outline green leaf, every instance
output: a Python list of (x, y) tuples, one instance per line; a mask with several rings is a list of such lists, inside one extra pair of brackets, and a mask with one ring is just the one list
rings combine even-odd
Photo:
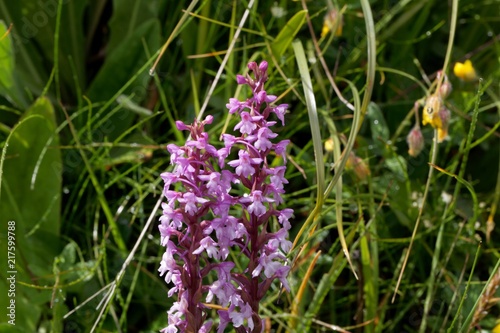
[[(88, 90), (87, 94), (93, 102), (107, 100), (117, 92), (144, 63), (148, 59), (143, 45), (145, 45), (152, 51), (159, 48), (160, 34), (160, 28), (158, 20), (152, 19), (142, 24), (134, 31), (132, 35), (124, 39), (120, 45), (107, 57), (105, 62)], [(145, 97), (146, 91), (148, 87), (144, 79), (150, 75), (146, 71), (137, 79), (135, 85), (126, 92)]]
[[(0, 210), (2, 214), (2, 224), (6, 225), (7, 221), (14, 221), (15, 230), (9, 230), (15, 234), (16, 284), (16, 318), (24, 318), (15, 322), (26, 331), (34, 332), (43, 307), (51, 298), (50, 290), (35, 289), (35, 286), (46, 285), (52, 283), (43, 278), (51, 275), (52, 258), (59, 252), (60, 220), (62, 172), (61, 156), (58, 148), (58, 139), (55, 133), (56, 126), (54, 110), (48, 99), (40, 98), (26, 112), (19, 123), (12, 130), (3, 148), (0, 164)], [(4, 226), (0, 231), (0, 239), (6, 239), (8, 230)], [(1, 297), (0, 306), (7, 306), (8, 297)], [(2, 251), (7, 254), (7, 249), (2, 245)], [(6, 283), (4, 277), (1, 283)]]
[[(25, 237), (36, 237), (37, 232), (46, 232), (58, 236), (60, 227), (59, 214), (60, 208), (61, 174), (62, 168), (60, 151), (56, 148), (59, 140), (55, 134), (56, 124), (54, 110), (48, 98), (40, 98), (26, 112), (22, 119), (12, 131), (4, 148), (6, 153), (2, 168), (3, 174), (0, 190), (0, 205), (3, 217), (10, 220), (16, 220), (24, 229)], [(50, 140), (50, 147), (46, 146)]]
[(0, 73), (0, 93), (3, 95), (8, 95), (9, 91), (13, 88), (14, 78), (13, 80), (14, 65), (13, 52), (12, 47), (12, 43), (10, 35), (11, 34), (7, 35), (7, 27), (4, 22), (0, 20), (0, 67), (2, 70)]
[(65, 246), (63, 250), (54, 260), (54, 274), (58, 274), (64, 271), (71, 269), (75, 263), (77, 255), (77, 247), (75, 243), (70, 242)]
[[(0, 1), (0, 17), (4, 18), (6, 22), (13, 22), (13, 28), (11, 33), (16, 63), (15, 77), (24, 84), (18, 89), (30, 91), (35, 95), (39, 95), (47, 83), (54, 61), (55, 29), (58, 0), (48, 0), (46, 1)], [(64, 1), (62, 3), (61, 28), (59, 34), (59, 72), (63, 99), (70, 99), (77, 95), (76, 84), (81, 88), (85, 83), (85, 68), (86, 64), (84, 42), (84, 19), (87, 1)], [(22, 105), (27, 108), (28, 103)]]
[(377, 104), (371, 102), (368, 106), (367, 118), (368, 118), (372, 135), (373, 140), (376, 145), (385, 145), (385, 143), (389, 138), (389, 130), (386, 122), (382, 112)]
[[(63, 1), (61, 17), (61, 26), (59, 36), (59, 65), (59, 73), (61, 84), (62, 96), (67, 96), (73, 99), (75, 95), (81, 94), (81, 89), (85, 88), (87, 61), (85, 51), (85, 27), (84, 23), (87, 7), (87, 1)], [(48, 52), (53, 60), (53, 49)], [(47, 9), (47, 13), (50, 14), (53, 12)], [(52, 34), (49, 38), (53, 39)], [(55, 25), (55, 15), (54, 20)]]
[(13, 23), (13, 28), (10, 34), (12, 38), (13, 48), (15, 54), (16, 68), (15, 75), (23, 85), (23, 89), (37, 93), (41, 92), (49, 76), (50, 68), (47, 68), (44, 56), (48, 52), (52, 53), (53, 47), (53, 25), (55, 15), (49, 16), (45, 10), (40, 7), (41, 0), (39, 3), (33, 1), (0, 1), (0, 15), (6, 22)]
[(16, 83), (15, 76), (15, 67), (14, 52), (10, 33), (7, 33), (8, 29), (5, 23), (0, 19), (0, 68), (2, 69), (0, 72), (0, 95), (2, 95), (13, 104), (19, 106), (25, 105), (24, 99)]
[(139, 1), (133, 0), (113, 0), (113, 15), (109, 22), (110, 31), (111, 33), (109, 42), (107, 46), (107, 52), (113, 53), (115, 49), (121, 45), (125, 39), (131, 37), (134, 33), (135, 30), (139, 28), (141, 24), (157, 17), (158, 0)]
[[(107, 57), (105, 62), (88, 90), (87, 95), (94, 102), (108, 100), (130, 80), (132, 75), (138, 71), (148, 59), (145, 47), (152, 53), (160, 47), (160, 25), (158, 19), (152, 19), (141, 24), (129, 37), (125, 38), (119, 46)], [(124, 110), (120, 110), (117, 114), (113, 115), (105, 125), (95, 131), (104, 135), (110, 140), (113, 140), (130, 127), (135, 116), (135, 113)], [(124, 95), (131, 95), (132, 99), (137, 102), (141, 101), (147, 96), (148, 92), (150, 76), (148, 72), (144, 71), (143, 73), (139, 74), (130, 87), (125, 90)]]
[(78, 261), (78, 252), (81, 252), (78, 246), (75, 242), (68, 242), (63, 249), (61, 253), (54, 258), (53, 267), (53, 273), (60, 276), (59, 282), (63, 284), (68, 284), (72, 285), (79, 280), (87, 280), (91, 278), (95, 269), (96, 262), (92, 260), (86, 261)]
[(280, 32), (273, 42), (271, 47), (273, 55), (278, 59), (282, 56), (285, 51), (290, 45), (304, 23), (306, 18), (307, 10), (303, 10), (296, 13), (286, 24)]

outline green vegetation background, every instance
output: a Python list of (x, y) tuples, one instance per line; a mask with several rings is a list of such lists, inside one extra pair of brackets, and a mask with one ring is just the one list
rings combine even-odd
[[(246, 98), (246, 90), (238, 90), (234, 75), (245, 72), (248, 60), (270, 62), (269, 91), (291, 106), (280, 136), (290, 140), (286, 204), (294, 209), (292, 241), (314, 210), (314, 230), (307, 225), (291, 257), (298, 260), (289, 278), (293, 291), (278, 298), (278, 284), (262, 304), (262, 312), (275, 332), (336, 331), (367, 332), (459, 332), (491, 330), (500, 314), (494, 286), (500, 284), (498, 243), (500, 232), (491, 228), (500, 193), (499, 146), (500, 74), (500, 4), (499, 0), (423, 1), (306, 1), (308, 17), (301, 1), (252, 1), (248, 17), (220, 77), (216, 74), (248, 5), (248, 1), (199, 1), (191, 14), (184, 11), (190, 2), (167, 0), (24, 0), (0, 2), (0, 137), (2, 152), (0, 167), (1, 270), (0, 332), (89, 332), (93, 327), (100, 332), (156, 332), (167, 325), (166, 311), (174, 300), (167, 298), (168, 285), (156, 274), (162, 252), (157, 225), (158, 211), (137, 249), (132, 250), (163, 190), (159, 174), (169, 168), (168, 143), (182, 144), (186, 138), (173, 127), (176, 119), (190, 122), (197, 116), (213, 81), (219, 80), (204, 112), (216, 117), (209, 134), (217, 141), (226, 121), (230, 132), (234, 124), (227, 116), (225, 104), (230, 97)], [(443, 67), (453, 19), (452, 4), (458, 3), (455, 37), (447, 71), (454, 90), (445, 102), (452, 113), (448, 139), (439, 145), (419, 228), (395, 300), (391, 301), (419, 211), (428, 178), (433, 129), (422, 127), (426, 145), (419, 157), (407, 155), (406, 135), (416, 122), (411, 112), (415, 102), (431, 92), (425, 79), (432, 81)], [(375, 45), (376, 72), (371, 100), (352, 149), (368, 169), (341, 171), (335, 194), (327, 196), (317, 212), (318, 188), (323, 190), (336, 174), (340, 151), (325, 151), (321, 161), (311, 133), (311, 111), (316, 111), (322, 143), (331, 139), (343, 150), (353, 126), (353, 113), (336, 95), (315, 51), (308, 19), (339, 89), (350, 104), (372, 88), (366, 84), (366, 73), (374, 69), (366, 46)], [(7, 270), (8, 221), (15, 221), (16, 298), (16, 326), (8, 325)], [(344, 13), (342, 35), (320, 38), (325, 14), (333, 7)], [(453, 63), (471, 59), (481, 80), (463, 82), (452, 74)], [(309, 66), (316, 109), (306, 102), (299, 66)], [(171, 37), (171, 41), (153, 76), (148, 74), (160, 48)], [(350, 269), (339, 241), (345, 237), (357, 278)], [(300, 62), (294, 39), (303, 44), (308, 62)], [(368, 26), (367, 5), (373, 16), (374, 26)], [(109, 290), (113, 290), (111, 301), (103, 304)], [(326, 171), (324, 178), (318, 176), (317, 169)]]

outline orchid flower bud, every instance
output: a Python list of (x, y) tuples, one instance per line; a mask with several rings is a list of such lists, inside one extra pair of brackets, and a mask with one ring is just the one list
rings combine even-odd
[(409, 133), (407, 137), (407, 143), (409, 148), (408, 152), (410, 156), (414, 157), (418, 156), (423, 149), (424, 147), (424, 139), (419, 125), (417, 124), (416, 124)]

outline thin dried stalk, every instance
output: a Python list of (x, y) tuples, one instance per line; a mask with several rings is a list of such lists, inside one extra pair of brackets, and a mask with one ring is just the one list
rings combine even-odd
[(469, 328), (469, 332), (472, 327), (476, 327), (483, 318), (487, 315), (490, 308), (497, 303), (500, 299), (499, 297), (495, 297), (495, 293), (500, 285), (500, 268), (493, 277), (486, 289), (486, 290), (481, 297), (478, 305), (474, 313), (472, 322)]

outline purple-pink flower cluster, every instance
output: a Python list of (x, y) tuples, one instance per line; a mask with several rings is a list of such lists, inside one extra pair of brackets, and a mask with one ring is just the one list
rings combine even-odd
[[(163, 214), (160, 219), (161, 244), (166, 248), (159, 269), (160, 274), (172, 287), (168, 292), (169, 298), (177, 293), (177, 300), (168, 312), (168, 326), (161, 332), (209, 332), (214, 322), (207, 318), (210, 308), (217, 308), (219, 317), (218, 332), (223, 332), (229, 323), (239, 332), (263, 332), (263, 323), (258, 313), (260, 302), (274, 280), (278, 279), (285, 288), (289, 289), (286, 278), (290, 268), (287, 264), (286, 254), (291, 248), (288, 233), (293, 210), (276, 208), (283, 202), (284, 184), (289, 183), (284, 177), (286, 166), (271, 166), (269, 157), (280, 156), (286, 164), (285, 152), (289, 139), (276, 142), (277, 134), (270, 129), (277, 123), (267, 119), (274, 113), (284, 126), (284, 116), (288, 106), (284, 104), (274, 105), (277, 97), (266, 93), (263, 85), (267, 80), (267, 62), (258, 64), (254, 62), (247, 64), (252, 75), (237, 76), (237, 84), (246, 84), (252, 89), (252, 96), (243, 102), (231, 97), (227, 106), (231, 114), (237, 114), (240, 118), (234, 130), (239, 132), (238, 136), (223, 134), (223, 147), (218, 149), (209, 143), (209, 137), (203, 127), (213, 121), (212, 115), (189, 126), (179, 121), (175, 124), (179, 130), (189, 131), (191, 138), (184, 146), (168, 145), (174, 172), (163, 172), (165, 203), (162, 204)], [(231, 250), (239, 256), (238, 267), (229, 257)]]

